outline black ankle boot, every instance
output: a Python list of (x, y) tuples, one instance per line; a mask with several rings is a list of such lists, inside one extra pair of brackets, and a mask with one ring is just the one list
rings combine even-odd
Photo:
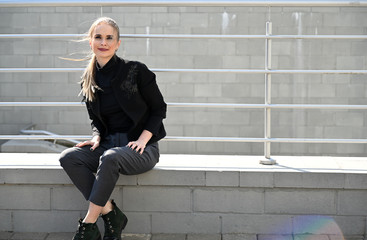
[(128, 221), (127, 217), (123, 214), (121, 210), (117, 207), (114, 201), (112, 200), (111, 202), (113, 206), (113, 210), (106, 214), (107, 215), (102, 215), (102, 219), (104, 220), (105, 231), (104, 235), (103, 240), (121, 240), (121, 233), (122, 231), (125, 227)]
[(78, 229), (74, 237), (73, 236), (73, 240), (101, 240), (101, 235), (97, 226), (96, 223), (84, 223), (83, 224), (82, 219), (80, 219)]

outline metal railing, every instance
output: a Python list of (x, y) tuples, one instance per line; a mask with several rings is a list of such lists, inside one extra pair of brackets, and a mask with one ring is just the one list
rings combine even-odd
[[(200, 38), (209, 39), (215, 38), (224, 39), (261, 39), (265, 40), (265, 69), (261, 70), (253, 69), (163, 69), (159, 68), (150, 70), (157, 72), (227, 73), (260, 74), (264, 74), (265, 78), (265, 104), (235, 104), (213, 103), (168, 103), (168, 107), (180, 107), (221, 108), (264, 109), (265, 120), (264, 123), (264, 130), (265, 134), (264, 138), (242, 138), (220, 137), (194, 137), (168, 136), (163, 140), (170, 141), (239, 142), (251, 142), (264, 143), (264, 159), (259, 162), (265, 164), (276, 164), (275, 160), (271, 158), (271, 143), (352, 143), (367, 144), (367, 139), (341, 139), (307, 138), (271, 138), (271, 109), (344, 109), (348, 110), (355, 109), (367, 110), (367, 105), (295, 104), (272, 104), (271, 99), (271, 78), (272, 74), (367, 74), (367, 70), (278, 70), (272, 69), (271, 63), (272, 49), (272, 39), (367, 39), (367, 35), (272, 35), (272, 22), (266, 22), (266, 35), (208, 35), (162, 34), (121, 34), (121, 38), (183, 38), (196, 39)], [(154, 6), (188, 5), (193, 6), (304, 6), (367, 6), (367, 1), (247, 1), (215, 1), (211, 0), (201, 1), (125, 1), (121, 0), (111, 1), (19, 1), (8, 1), (0, 0), (0, 7), (55, 6), (121, 6), (125, 5)], [(77, 102), (0, 102), (0, 107), (11, 106), (15, 107), (58, 106), (79, 107), (84, 105)], [(0, 135), (0, 139), (76, 139), (80, 140), (90, 138), (90, 136), (66, 135), (46, 135)], [(0, 39), (29, 38), (55, 38), (60, 39), (73, 37), (78, 38), (82, 36), (81, 34), (0, 34)], [(0, 72), (79, 72), (85, 70), (81, 68), (0, 68)]]
[[(34, 129), (36, 125), (37, 124), (30, 124), (30, 125), (21, 130), (20, 131), (21, 134), (32, 135), (38, 135), (36, 134), (42, 135), (43, 138), (46, 135), (54, 137), (57, 137), (61, 135), (59, 135), (49, 131), (43, 130), (36, 130)], [(75, 144), (79, 143), (79, 141), (71, 139), (62, 139), (71, 144)], [(57, 139), (55, 138), (50, 139), (55, 141), (52, 142), (55, 144), (56, 144)]]
[(37, 7), (60, 6), (133, 6), (232, 6), (274, 6), (327, 6), (331, 7), (344, 6), (352, 6), (356, 7), (361, 6), (367, 6), (367, 1), (365, 0), (323, 0), (259, 0), (152, 0), (80, 0), (6, 0), (0, 0), (0, 7)]

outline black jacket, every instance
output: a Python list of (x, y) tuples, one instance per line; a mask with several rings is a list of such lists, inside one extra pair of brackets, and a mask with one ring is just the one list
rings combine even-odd
[[(129, 141), (134, 141), (138, 139), (143, 130), (149, 130), (153, 135), (148, 143), (156, 142), (166, 136), (163, 120), (166, 116), (167, 105), (166, 104), (156, 82), (155, 74), (148, 69), (147, 66), (142, 63), (135, 61), (127, 61), (120, 58), (115, 55), (114, 57), (119, 67), (118, 68), (116, 76), (112, 81), (112, 88), (118, 103), (133, 122), (133, 126), (128, 133)], [(86, 104), (89, 116), (92, 121), (91, 123), (93, 134), (93, 136), (100, 135), (102, 140), (109, 134), (106, 125), (101, 116), (100, 111), (100, 103), (98, 98), (98, 94), (96, 94), (96, 99), (92, 102), (86, 100)]]

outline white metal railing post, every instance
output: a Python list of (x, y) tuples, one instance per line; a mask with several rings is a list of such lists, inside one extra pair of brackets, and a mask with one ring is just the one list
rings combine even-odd
[[(271, 109), (270, 107), (266, 107), (264, 111), (264, 131), (265, 139), (267, 140), (271, 138)], [(272, 43), (272, 39), (266, 37), (265, 42), (265, 70), (271, 70), (271, 61), (272, 51), (271, 47)], [(271, 142), (265, 140), (264, 145), (264, 155), (265, 159), (260, 160), (260, 163), (263, 164), (271, 165), (276, 163), (276, 161), (275, 160), (271, 158)], [(272, 73), (269, 72), (265, 73), (265, 105), (270, 105), (271, 103), (271, 74)], [(266, 21), (266, 36), (268, 36), (272, 35), (272, 22), (268, 21), (267, 23)]]

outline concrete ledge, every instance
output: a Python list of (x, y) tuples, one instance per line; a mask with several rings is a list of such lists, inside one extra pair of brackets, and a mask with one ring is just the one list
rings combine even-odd
[[(150, 235), (163, 234), (216, 235), (230, 239), (229, 236), (241, 235), (262, 237), (262, 239), (275, 239), (267, 236), (280, 235), (289, 236), (313, 234), (329, 236), (344, 236), (362, 237), (366, 234), (367, 198), (367, 158), (293, 157), (276, 157), (278, 164), (273, 166), (259, 165), (261, 157), (253, 156), (162, 155), (159, 164), (150, 172), (135, 176), (121, 176), (113, 193), (113, 197), (129, 218), (129, 223), (125, 233)], [(79, 192), (77, 191), (59, 165), (58, 154), (12, 153), (1, 153), (0, 158), (0, 231), (29, 232), (72, 232), (76, 229), (77, 219), (85, 214), (87, 205)]]

